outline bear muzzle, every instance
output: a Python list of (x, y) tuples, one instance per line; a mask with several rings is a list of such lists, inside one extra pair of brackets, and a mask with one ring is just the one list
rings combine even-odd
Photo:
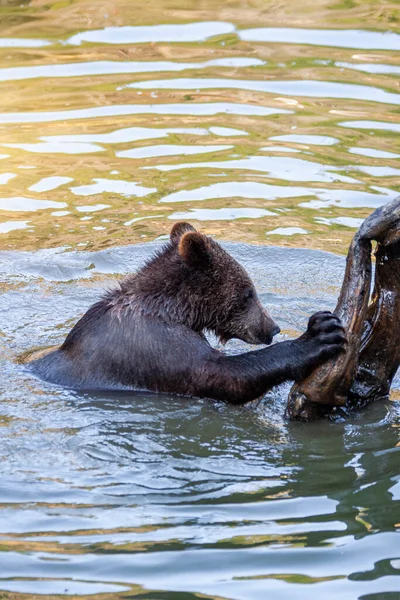
[(269, 345), (273, 342), (273, 337), (281, 331), (279, 327), (274, 323), (271, 331), (264, 331), (258, 332), (254, 335), (249, 335), (246, 339), (242, 340), (252, 344), (262, 344)]
[(231, 339), (238, 339), (248, 344), (257, 345), (263, 344), (268, 345), (272, 343), (273, 337), (281, 331), (279, 327), (274, 321), (258, 299), (254, 299), (244, 313), (240, 313), (234, 318), (228, 319), (223, 328), (219, 328), (216, 332), (222, 343), (224, 344)]
[(273, 342), (273, 337), (281, 331), (280, 327), (274, 322), (266, 310), (262, 308), (262, 317), (257, 325), (250, 326), (247, 330), (242, 332), (242, 335), (238, 336), (243, 341), (250, 344), (262, 344), (269, 345)]

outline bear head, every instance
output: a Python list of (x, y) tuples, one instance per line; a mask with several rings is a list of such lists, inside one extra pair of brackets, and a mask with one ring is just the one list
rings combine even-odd
[(214, 332), (224, 344), (234, 337), (250, 344), (270, 344), (273, 338), (280, 330), (260, 301), (253, 283), (244, 268), (213, 239), (199, 232), (190, 223), (180, 222), (173, 226), (170, 235), (170, 243), (137, 274), (135, 288), (139, 291), (148, 307), (147, 314), (155, 311), (157, 315), (169, 321), (182, 323), (194, 330), (200, 332), (207, 330)]

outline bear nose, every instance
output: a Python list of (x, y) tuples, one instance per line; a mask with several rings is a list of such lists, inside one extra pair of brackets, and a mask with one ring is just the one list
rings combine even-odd
[(281, 331), (280, 327), (276, 324), (275, 323), (272, 331), (272, 336), (274, 336), (280, 333)]

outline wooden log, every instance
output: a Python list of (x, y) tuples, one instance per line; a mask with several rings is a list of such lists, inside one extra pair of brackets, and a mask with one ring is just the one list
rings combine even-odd
[(348, 402), (355, 406), (361, 407), (374, 400), (387, 398), (389, 393), (392, 381), (400, 364), (400, 242), (388, 245), (378, 243), (376, 254), (375, 286), (364, 327), (357, 371), (348, 396)]
[[(343, 284), (335, 312), (341, 319), (345, 328), (348, 343), (344, 353), (319, 367), (306, 379), (295, 384), (289, 393), (287, 414), (290, 418), (308, 420), (319, 417), (336, 406), (345, 406), (348, 400), (359, 403), (371, 398), (378, 391), (380, 395), (387, 395), (393, 377), (399, 365), (399, 351), (392, 352), (400, 337), (400, 262), (399, 258), (400, 236), (400, 197), (373, 212), (364, 222), (354, 237), (349, 250)], [(369, 307), (371, 276), (371, 240), (378, 240), (376, 276), (372, 303)], [(376, 355), (376, 348), (385, 345), (385, 350)]]

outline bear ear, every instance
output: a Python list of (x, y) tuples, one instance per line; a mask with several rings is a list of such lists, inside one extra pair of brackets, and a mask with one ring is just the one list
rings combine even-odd
[(180, 255), (187, 265), (194, 268), (203, 269), (210, 265), (211, 257), (211, 249), (207, 237), (196, 231), (192, 232), (190, 231), (183, 235), (179, 243), (178, 250)]
[(173, 242), (177, 242), (180, 240), (184, 233), (189, 232), (196, 232), (196, 230), (190, 223), (181, 221), (183, 222), (178, 222), (174, 224), (171, 230), (170, 235), (170, 240)]

